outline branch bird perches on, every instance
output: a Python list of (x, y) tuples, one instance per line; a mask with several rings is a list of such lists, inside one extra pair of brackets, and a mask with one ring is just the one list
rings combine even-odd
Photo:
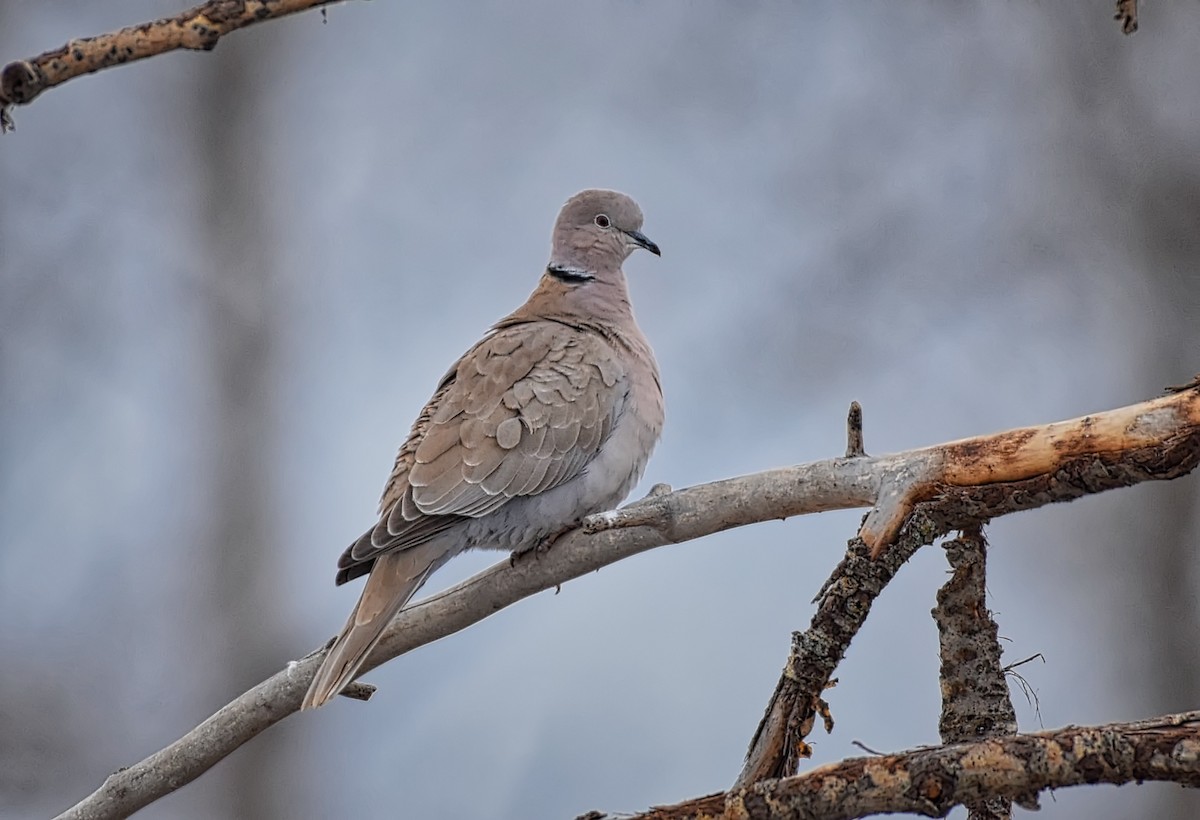
[[(851, 577), (874, 571), (884, 584), (908, 552), (942, 533), (975, 525), (998, 516), (1145, 481), (1173, 479), (1191, 472), (1200, 460), (1200, 383), (1199, 379), (1166, 396), (1130, 406), (1052, 424), (1024, 428), (885, 456), (852, 455), (728, 479), (671, 492), (661, 490), (624, 509), (592, 516), (581, 529), (560, 538), (547, 553), (510, 564), (507, 559), (465, 581), (405, 609), (396, 617), (364, 667), (364, 672), (413, 649), (456, 632), (521, 599), (654, 547), (687, 541), (738, 526), (827, 510), (872, 507), (841, 571)], [(110, 776), (98, 790), (62, 814), (62, 818), (122, 818), (192, 781), (250, 739), (296, 711), (322, 656), (321, 649), (288, 666), (238, 697), (169, 746)], [(796, 665), (790, 661), (758, 731), (739, 784), (748, 789), (761, 780), (794, 773), (796, 745), (813, 721), (805, 715), (819, 697), (793, 685)], [(861, 592), (848, 592), (849, 584), (832, 584), (823, 593), (859, 604)], [(858, 626), (840, 620), (831, 615), (846, 645)], [(864, 619), (871, 599), (854, 609)], [(866, 550), (883, 558), (867, 561)], [(892, 541), (900, 548), (884, 552)]]

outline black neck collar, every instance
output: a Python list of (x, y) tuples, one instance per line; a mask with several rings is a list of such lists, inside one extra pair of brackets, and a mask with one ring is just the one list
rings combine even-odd
[(594, 274), (584, 269), (570, 267), (556, 263), (551, 263), (547, 268), (547, 273), (560, 281), (568, 283), (582, 283), (594, 280), (596, 278)]

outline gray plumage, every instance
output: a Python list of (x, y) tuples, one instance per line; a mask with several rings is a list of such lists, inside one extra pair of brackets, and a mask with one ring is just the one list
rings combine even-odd
[(497, 324), (450, 369), (417, 419), (399, 452), (381, 500), (379, 522), (346, 550), (338, 562), (337, 584), (370, 573), (362, 595), (345, 627), (325, 657), (304, 700), (304, 710), (324, 704), (353, 680), (390, 621), (434, 571), (459, 552), (471, 548), (528, 549), (577, 525), (585, 515), (615, 507), (640, 478), (663, 427), (663, 399), (656, 361), (634, 318), (621, 264), (639, 246), (659, 255), (659, 248), (641, 233), (642, 212), (633, 199), (614, 191), (587, 189), (565, 203), (554, 227), (550, 263), (527, 302)]

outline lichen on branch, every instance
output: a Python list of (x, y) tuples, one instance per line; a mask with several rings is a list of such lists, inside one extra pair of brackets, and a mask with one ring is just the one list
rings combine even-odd
[(332, 4), (343, 0), (211, 0), (177, 15), (127, 27), (114, 32), (71, 40), (61, 47), (31, 58), (8, 63), (0, 72), (0, 132), (8, 132), (13, 126), (10, 109), (14, 105), (29, 103), (44, 91), (76, 77), (179, 49), (210, 51), (225, 34), (253, 24)]

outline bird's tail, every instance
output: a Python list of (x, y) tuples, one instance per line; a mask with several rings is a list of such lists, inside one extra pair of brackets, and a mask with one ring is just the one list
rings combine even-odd
[(444, 550), (436, 550), (431, 543), (408, 549), (385, 553), (376, 559), (360, 598), (343, 630), (325, 656), (301, 705), (302, 710), (317, 708), (333, 698), (356, 677), (362, 665), (392, 619), (411, 598), (432, 572), (440, 565)]

